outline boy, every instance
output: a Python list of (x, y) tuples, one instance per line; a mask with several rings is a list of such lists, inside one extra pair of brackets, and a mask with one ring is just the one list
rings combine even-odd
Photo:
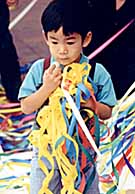
[[(46, 42), (50, 50), (51, 55), (50, 64), (49, 68), (44, 70), (44, 59), (40, 59), (33, 64), (24, 81), (20, 89), (19, 96), (21, 103), (22, 111), (27, 114), (31, 113), (40, 109), (44, 104), (46, 100), (52, 96), (61, 84), (62, 77), (62, 73), (61, 66), (55, 65), (56, 63), (61, 64), (64, 69), (71, 64), (78, 63), (78, 65), (85, 63), (90, 63), (87, 57), (83, 55), (82, 48), (87, 46), (91, 42), (92, 33), (88, 31), (87, 21), (86, 17), (87, 9), (82, 16), (81, 11), (87, 7), (82, 1), (70, 0), (53, 0), (47, 7), (44, 11), (41, 19), (43, 30), (43, 35)], [(101, 64), (96, 64), (94, 74), (93, 80), (95, 84), (98, 89), (95, 93), (96, 99), (96, 111), (92, 98), (88, 98), (87, 102), (83, 102), (83, 106), (97, 112), (100, 119), (107, 119), (111, 116), (112, 108), (116, 103), (116, 99), (111, 79), (109, 74), (104, 68)], [(49, 190), (42, 190), (42, 186), (47, 184), (44, 181), (46, 176), (40, 167), (38, 162), (39, 150), (36, 148), (34, 148), (34, 153), (32, 161), (31, 180), (31, 194), (44, 193), (48, 194), (50, 191), (54, 194), (58, 194), (62, 192), (64, 182), (61, 181), (61, 174), (58, 165), (58, 161), (54, 157), (54, 172), (49, 183)], [(87, 191), (82, 193), (93, 194), (99, 194), (97, 173), (95, 177), (91, 186)], [(47, 160), (43, 160), (47, 168), (51, 172), (52, 168), (51, 163)], [(71, 193), (81, 193), (77, 189), (78, 187), (76, 183), (75, 190)], [(53, 146), (50, 142), (49, 147), (49, 152), (51, 152)], [(89, 170), (86, 176), (86, 181), (88, 181), (88, 175), (90, 172)], [(39, 127), (35, 125), (33, 129), (38, 129)], [(83, 184), (83, 192), (85, 189), (85, 185)]]

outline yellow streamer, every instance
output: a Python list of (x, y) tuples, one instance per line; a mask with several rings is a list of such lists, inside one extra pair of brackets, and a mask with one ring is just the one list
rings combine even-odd
[[(42, 194), (44, 193), (49, 194), (53, 194), (48, 187), (50, 181), (54, 173), (54, 157), (55, 157), (61, 174), (63, 187), (60, 194), (65, 194), (66, 192), (69, 194), (79, 194), (81, 193), (74, 188), (74, 183), (78, 175), (76, 167), (77, 159), (73, 165), (63, 152), (62, 147), (66, 139), (70, 140), (73, 144), (75, 148), (76, 152), (76, 156), (78, 159), (78, 146), (75, 140), (67, 134), (67, 129), (65, 121), (63, 115), (60, 102), (60, 98), (64, 96), (63, 92), (59, 86), (51, 95), (49, 98), (49, 104), (43, 107), (39, 112), (37, 116), (37, 121), (41, 129), (32, 131), (29, 137), (30, 142), (36, 147), (38, 148), (39, 152), (39, 165), (43, 171), (45, 173), (46, 177), (43, 182), (42, 187), (38, 194)], [(69, 65), (64, 68), (63, 74), (63, 78), (64, 82), (71, 81), (68, 89), (71, 95), (75, 94), (77, 90), (76, 86), (83, 81), (87, 87), (92, 89), (91, 84), (87, 80), (91, 67), (89, 64), (85, 63), (81, 64), (75, 63)], [(47, 168), (41, 159), (41, 157), (45, 157), (50, 163), (53, 169), (49, 172)], [(70, 119), (72, 112), (67, 102), (66, 104), (66, 116)], [(55, 148), (56, 143), (62, 136), (65, 139), (57, 146), (56, 150)], [(48, 150), (48, 144), (50, 147), (52, 151)], [(83, 99), (80, 100), (83, 101)]]

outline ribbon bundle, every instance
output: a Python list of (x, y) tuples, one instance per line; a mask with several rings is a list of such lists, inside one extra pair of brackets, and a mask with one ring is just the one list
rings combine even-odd
[[(41, 127), (41, 132), (45, 132), (44, 137), (37, 131), (34, 132), (41, 136), (41, 142), (39, 142), (34, 137), (32, 140), (34, 145), (39, 146), (37, 142), (42, 144), (47, 151), (47, 146), (44, 141), (44, 138), (51, 137), (56, 137), (56, 139), (48, 138), (48, 142), (53, 144), (53, 153), (48, 152), (48, 158), (52, 166), (55, 164), (51, 157), (57, 155), (57, 160), (63, 180), (63, 193), (68, 190), (69, 193), (73, 191), (76, 193), (84, 193), (92, 182), (92, 178), (89, 176), (89, 183), (85, 181), (85, 175), (83, 170), (87, 163), (86, 158), (89, 158), (89, 164), (93, 165), (93, 170), (94, 168), (94, 162), (96, 158), (91, 159), (86, 153), (89, 143), (83, 132), (79, 125), (74, 124), (76, 120), (60, 88), (59, 88), (56, 93), (52, 95), (52, 101), (50, 99), (50, 103), (53, 102), (55, 97), (56, 107), (57, 119), (54, 118), (54, 113), (51, 113), (49, 109), (43, 108), (39, 114), (37, 119)], [(134, 135), (135, 127), (135, 82), (127, 93), (118, 103), (116, 107), (114, 107), (112, 118), (104, 123), (100, 120), (100, 141), (99, 150), (102, 160), (98, 161), (98, 166), (100, 185), (100, 193), (106, 194), (113, 193), (125, 194), (124, 186), (128, 178), (129, 172), (135, 176), (135, 170), (133, 165), (135, 156), (135, 139)], [(12, 189), (14, 194), (15, 189), (19, 194), (19, 188), (26, 188), (29, 192), (29, 178), (31, 154), (31, 147), (27, 139), (27, 138), (31, 131), (31, 127), (35, 115), (24, 115), (21, 111), (19, 104), (8, 104), (5, 97), (4, 90), (0, 88), (0, 145), (1, 143), (0, 157), (1, 161), (0, 166), (0, 191), (3, 192), (8, 189)], [(75, 101), (77, 107), (80, 111), (83, 118), (88, 125), (90, 125), (89, 118), (93, 118), (93, 114), (87, 110), (80, 109), (80, 102), (89, 96), (89, 90), (87, 90), (90, 86), (86, 81), (85, 76), (83, 78), (83, 84), (88, 86), (87, 87), (85, 91), (81, 84), (77, 84), (77, 88), (82, 88), (79, 90), (67, 81), (72, 80), (69, 71), (68, 78), (70, 79), (66, 79), (67, 75), (65, 77), (66, 86)], [(53, 172), (53, 168), (50, 175), (44, 164), (44, 150), (41, 149), (39, 154), (40, 158), (39, 163), (43, 169), (43, 170), (48, 176), (48, 184)], [(57, 129), (55, 134), (48, 133), (42, 127), (43, 126)], [(41, 114), (45, 112), (44, 116), (51, 115), (42, 125), (43, 119)], [(47, 189), (47, 193), (51, 192), (47, 186), (46, 188), (46, 182), (43, 183), (43, 188)], [(68, 177), (74, 177), (70, 182), (71, 187), (69, 187)], [(78, 156), (81, 156), (82, 160), (78, 164), (77, 160)], [(71, 151), (75, 154), (68, 153), (68, 148), (72, 148)], [(94, 135), (95, 131), (91, 128), (90, 133)], [(83, 92), (83, 97), (82, 99), (79, 91)], [(88, 75), (88, 74), (85, 68), (84, 74)], [(49, 122), (54, 123), (51, 127)], [(54, 121), (53, 122), (49, 121), (50, 118)], [(61, 99), (57, 105), (58, 99)], [(43, 193), (44, 189), (39, 192)], [(73, 95), (75, 91), (76, 95)], [(79, 154), (79, 148), (81, 151)], [(93, 177), (94, 175), (94, 170), (93, 171)], [(68, 133), (66, 133), (69, 128)]]
[(3, 89), (1, 86), (0, 91), (0, 192), (4, 193), (4, 191), (12, 189), (13, 194), (16, 188), (17, 189), (25, 187), (26, 187), (26, 190), (29, 190), (29, 175), (30, 171), (31, 151), (31, 147), (27, 138), (30, 133), (33, 120), (35, 116), (34, 114), (30, 115), (24, 115), (21, 111), (20, 104), (18, 103), (8, 103), (5, 97), (5, 94)]
[[(71, 193), (79, 194), (80, 193), (86, 193), (90, 186), (94, 177), (95, 173), (95, 165), (94, 161), (96, 158), (93, 150), (90, 144), (77, 121), (67, 101), (61, 88), (57, 88), (52, 94), (49, 98), (49, 104), (44, 106), (39, 112), (37, 117), (37, 121), (40, 127), (39, 129), (32, 132), (29, 138), (31, 142), (34, 146), (38, 148), (39, 152), (39, 164), (46, 176), (39, 194), (47, 193), (50, 194), (52, 193), (49, 187), (49, 183), (54, 173), (55, 163), (53, 159), (55, 157), (60, 171), (62, 182), (62, 188), (61, 193), (65, 194), (66, 192)], [(97, 117), (93, 113), (93, 112), (85, 108), (81, 110), (81, 102), (85, 102), (90, 96), (93, 92), (92, 86), (88, 81), (89, 74), (91, 66), (85, 63), (81, 64), (74, 63), (64, 68), (63, 75), (63, 81), (65, 84), (65, 89), (68, 90), (75, 102), (77, 107), (81, 112), (83, 118), (87, 124), (89, 129), (93, 136), (97, 136), (94, 134), (99, 134), (99, 127), (97, 132), (95, 126), (98, 121)], [(46, 159), (51, 165), (51, 170), (47, 168), (46, 163)], [(92, 173), (89, 173), (90, 169), (93, 169)], [(98, 138), (95, 141), (99, 144), (97, 140)], [(90, 181), (86, 181), (87, 178)], [(81, 158), (81, 160), (78, 159)]]
[[(135, 176), (135, 169), (133, 166), (135, 155), (135, 101), (135, 83), (134, 83), (129, 90), (125, 96), (119, 101), (117, 106), (114, 107), (113, 111), (113, 115), (111, 119), (107, 121), (106, 125), (103, 125), (102, 128), (100, 142), (100, 150), (103, 157), (102, 163), (100, 160), (99, 167), (101, 192), (109, 194), (110, 193), (122, 193), (123, 191), (123, 187), (128, 177), (129, 171)], [(104, 163), (106, 164), (106, 168), (104, 168)], [(124, 171), (125, 167), (128, 170)]]

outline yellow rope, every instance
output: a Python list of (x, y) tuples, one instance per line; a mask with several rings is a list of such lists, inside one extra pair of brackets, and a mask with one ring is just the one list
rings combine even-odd
[[(78, 158), (78, 146), (75, 140), (67, 134), (67, 130), (66, 124), (64, 119), (60, 102), (60, 98), (64, 95), (60, 87), (58, 87), (52, 94), (49, 98), (49, 104), (43, 107), (39, 112), (37, 116), (37, 121), (41, 129), (32, 131), (29, 137), (30, 142), (36, 147), (37, 147), (39, 151), (39, 155), (38, 159), (39, 165), (43, 171), (45, 173), (46, 177), (43, 182), (42, 187), (38, 194), (44, 194), (42, 193), (53, 194), (48, 187), (50, 181), (54, 173), (54, 157), (55, 157), (61, 174), (63, 187), (60, 193), (64, 194), (68, 191), (68, 194), (79, 194), (81, 193), (74, 188), (74, 183), (78, 175), (76, 167), (77, 160), (72, 164), (67, 157), (63, 152), (62, 147), (65, 141), (64, 139), (55, 149), (57, 141), (62, 137), (66, 138), (72, 142), (75, 148), (76, 153), (76, 157)], [(77, 84), (82, 82), (82, 77), (84, 77), (84, 82), (90, 87), (91, 85), (87, 83), (87, 78), (89, 74), (91, 66), (86, 63), (80, 64), (74, 63), (64, 68), (63, 74), (63, 78), (64, 82), (70, 79), (71, 83), (68, 89), (71, 95), (75, 94), (77, 89), (76, 88)], [(49, 171), (41, 159), (41, 157), (45, 157), (50, 163), (52, 167), (51, 171)], [(69, 119), (71, 115), (71, 110), (67, 102), (66, 104), (66, 115)], [(52, 152), (48, 151), (48, 145), (51, 145)], [(69, 66), (71, 69), (71, 71), (68, 71)]]

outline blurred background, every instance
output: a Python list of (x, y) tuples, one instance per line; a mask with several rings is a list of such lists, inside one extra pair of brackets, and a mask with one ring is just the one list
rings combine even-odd
[(24, 11), (28, 9), (28, 8), (33, 2), (34, 6), (26, 13), (27, 14), (11, 28), (11, 32), (13, 36), (14, 42), (14, 43), (16, 47), (20, 62), (21, 65), (28, 63), (38, 58), (45, 57), (49, 54), (47, 46), (46, 46), (42, 37), (42, 31), (40, 23), (40, 18), (42, 11), (49, 1), (47, 0), (34, 1), (28, 0), (20, 0), (16, 8), (10, 10), (10, 19), (11, 23), (15, 21)]

